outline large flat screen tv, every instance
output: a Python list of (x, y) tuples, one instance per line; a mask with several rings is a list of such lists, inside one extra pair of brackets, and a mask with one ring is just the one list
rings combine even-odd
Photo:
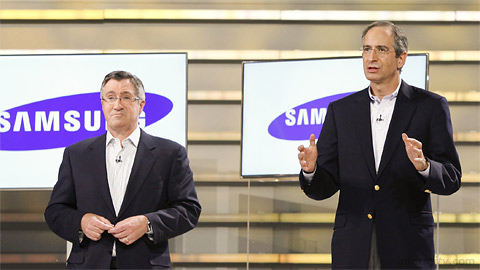
[[(362, 57), (335, 58), (271, 61), (255, 61), (243, 63), (242, 124), (241, 157), (241, 177), (276, 177), (297, 175), (300, 171), (300, 167), (297, 157), (297, 147), (301, 144), (308, 144), (309, 135), (313, 133), (318, 139), (329, 103), (352, 93), (368, 87), (369, 81), (364, 77)], [(402, 79), (411, 85), (427, 89), (428, 79), (428, 54), (414, 54), (408, 56), (401, 74)]]
[(153, 53), (151, 54), (90, 54), (68, 55), (0, 55), (0, 79), (2, 83), (2, 95), (0, 99), (0, 188), (51, 188), (56, 182), (64, 148), (83, 139), (100, 135), (106, 132), (105, 121), (101, 107), (100, 92), (101, 83), (105, 75), (114, 70), (124, 70), (136, 75), (143, 81), (146, 92), (146, 105), (138, 123), (148, 133), (170, 139), (186, 146), (187, 53)]

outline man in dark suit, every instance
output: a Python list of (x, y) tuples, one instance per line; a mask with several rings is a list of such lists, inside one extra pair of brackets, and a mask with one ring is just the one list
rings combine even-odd
[(84, 140), (66, 148), (60, 169), (58, 181), (53, 190), (50, 201), (45, 211), (45, 218), (51, 230), (61, 237), (73, 243), (73, 247), (68, 260), (68, 268), (97, 269), (170, 269), (171, 265), (168, 244), (168, 239), (184, 233), (194, 228), (197, 224), (201, 209), (197, 196), (185, 148), (174, 142), (147, 134), (138, 127), (139, 116), (145, 104), (145, 91), (139, 78), (125, 71), (115, 71), (105, 76), (101, 89), (102, 107), (107, 124), (107, 131), (104, 135)]
[(300, 146), (298, 156), (302, 169), (300, 176), (300, 185), (307, 196), (317, 200), (326, 199), (341, 190), (335, 219), (332, 243), (332, 265), (334, 269), (434, 269), (433, 219), (430, 198), (430, 193), (449, 195), (460, 189), (461, 170), (458, 155), (454, 146), (450, 116), (447, 101), (441, 96), (409, 85), (400, 79), (400, 73), (407, 56), (408, 39), (399, 28), (392, 23), (383, 21), (370, 24), (363, 33), (363, 64), (365, 76), (371, 82), (368, 88), (330, 104), (322, 130), (316, 145), (313, 133), (308, 147)]

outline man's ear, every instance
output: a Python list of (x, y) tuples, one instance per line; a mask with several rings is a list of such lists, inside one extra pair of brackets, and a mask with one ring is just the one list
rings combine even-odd
[(145, 100), (141, 100), (140, 105), (140, 109), (139, 113), (141, 113), (143, 111), (145, 104)]
[(397, 59), (397, 69), (400, 70), (402, 69), (405, 64), (407, 56), (407, 52), (404, 51)]

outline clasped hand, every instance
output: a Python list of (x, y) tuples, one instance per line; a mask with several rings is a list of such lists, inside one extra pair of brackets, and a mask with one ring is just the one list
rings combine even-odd
[(141, 215), (130, 217), (121, 221), (114, 225), (107, 219), (101, 216), (91, 213), (87, 213), (82, 217), (81, 222), (81, 227), (84, 234), (90, 239), (94, 241), (100, 240), (102, 235), (104, 231), (107, 231), (115, 237), (121, 242), (127, 245), (129, 245), (135, 242), (147, 232), (148, 228), (148, 219), (145, 215)]

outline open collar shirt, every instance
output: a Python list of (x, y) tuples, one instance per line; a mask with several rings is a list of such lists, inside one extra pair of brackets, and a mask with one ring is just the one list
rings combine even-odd
[(383, 151), (387, 133), (392, 117), (393, 112), (401, 83), (401, 79), (396, 89), (392, 94), (385, 96), (381, 99), (373, 95), (371, 87), (369, 87), (370, 105), (371, 122), (372, 136), (372, 140), (374, 153), (375, 165), (376, 172), (378, 172), (379, 167)]
[(115, 211), (118, 216), (122, 204), (135, 158), (140, 137), (140, 130), (138, 126), (129, 136), (121, 142), (118, 138), (114, 138), (108, 130), (106, 138), (106, 161), (108, 182), (111, 196)]
[[(370, 99), (370, 114), (371, 118), (372, 140), (375, 163), (376, 172), (378, 172), (379, 167), (389, 126), (391, 121), (395, 105), (401, 84), (402, 80), (400, 80), (395, 91), (391, 94), (380, 99), (372, 94), (370, 86), (368, 92)], [(311, 182), (311, 181), (316, 170), (316, 166), (314, 172), (310, 173), (302, 172), (307, 182)], [(429, 165), (426, 170), (418, 172), (424, 177), (428, 177), (430, 169)]]

